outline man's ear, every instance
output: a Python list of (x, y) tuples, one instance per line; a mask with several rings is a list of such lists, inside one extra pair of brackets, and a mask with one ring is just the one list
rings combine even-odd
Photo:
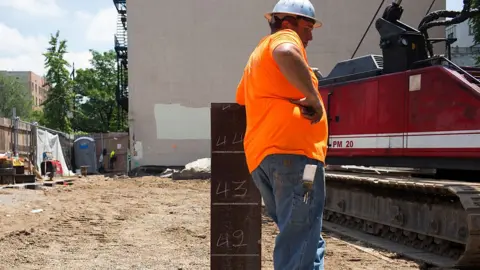
[(282, 29), (291, 29), (291, 25), (289, 21), (288, 23), (288, 20), (283, 20), (281, 26), (282, 24)]

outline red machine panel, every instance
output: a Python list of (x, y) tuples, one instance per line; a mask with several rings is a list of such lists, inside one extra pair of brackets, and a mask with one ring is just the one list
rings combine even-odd
[(436, 66), (417, 70), (375, 77), (347, 84), (328, 87), (320, 90), (326, 106), (329, 117), (330, 141), (329, 156), (349, 157), (362, 156), (375, 156), (379, 157), (398, 156), (405, 156), (426, 157), (430, 156), (445, 157), (473, 157), (480, 156), (480, 87), (467, 81), (463, 75), (442, 66)]
[(419, 156), (418, 155), (475, 157), (480, 155), (478, 151), (480, 147), (480, 94), (478, 85), (469, 83), (461, 74), (442, 67), (435, 67), (422, 70), (421, 72), (411, 72), (412, 77), (417, 76), (417, 80), (421, 79), (421, 89), (409, 91), (408, 134), (407, 147), (409, 155)]

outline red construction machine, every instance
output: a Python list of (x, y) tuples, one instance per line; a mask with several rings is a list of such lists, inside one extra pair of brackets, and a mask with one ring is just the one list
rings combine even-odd
[[(375, 26), (380, 35), (380, 45), (383, 55), (368, 55), (339, 62), (327, 77), (319, 78), (319, 88), (325, 104), (329, 121), (329, 147), (327, 158), (327, 165), (350, 165), (371, 167), (370, 172), (327, 170), (327, 196), (325, 220), (381, 237), (432, 255), (430, 261), (435, 264), (476, 267), (480, 266), (480, 82), (476, 75), (480, 72), (475, 68), (459, 67), (446, 57), (434, 55), (432, 43), (440, 41), (428, 37), (428, 31), (431, 27), (458, 24), (480, 13), (477, 9), (471, 9), (471, 0), (464, 0), (464, 9), (460, 11), (435, 11), (426, 15), (417, 29), (402, 23), (400, 19), (403, 12), (400, 1), (394, 1), (376, 21)], [(435, 173), (430, 176), (374, 173), (376, 167), (398, 167), (418, 169), (430, 169)], [(452, 19), (438, 21), (441, 17)], [(449, 44), (449, 39), (442, 39)]]

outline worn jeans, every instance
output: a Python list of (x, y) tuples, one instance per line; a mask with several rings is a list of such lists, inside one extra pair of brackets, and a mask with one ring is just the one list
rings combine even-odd
[[(267, 212), (277, 225), (280, 231), (276, 238), (273, 256), (274, 270), (324, 270), (325, 242), (321, 235), (323, 213), (325, 202), (325, 173), (323, 163), (300, 155), (292, 155), (276, 154), (267, 156), (261, 163), (259, 167), (252, 172), (253, 180), (258, 188), (264, 201)], [(313, 191), (310, 192), (308, 202), (304, 203), (304, 196), (305, 192), (302, 181), (305, 164), (316, 164), (317, 168), (314, 180)]]

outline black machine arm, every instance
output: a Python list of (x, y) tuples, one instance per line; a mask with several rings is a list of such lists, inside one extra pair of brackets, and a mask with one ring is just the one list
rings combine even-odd
[[(464, 0), (463, 3), (464, 5), (462, 11), (453, 11), (443, 10), (432, 12), (425, 16), (420, 23), (418, 28), (426, 38), (427, 49), (430, 55), (433, 56), (433, 47), (429, 39), (428, 30), (429, 29), (436, 26), (447, 26), (461, 23), (472, 17), (480, 15), (480, 11), (477, 9), (471, 9), (471, 0)], [(451, 18), (451, 20), (437, 20), (441, 18)]]
[(404, 71), (410, 69), (413, 63), (419, 61), (424, 60), (428, 58), (427, 52), (425, 47), (426, 43), (424, 37), (420, 31), (400, 21), (400, 19), (403, 13), (403, 9), (401, 6), (401, 0), (394, 0), (385, 10), (381, 18), (377, 19), (375, 26), (380, 35), (380, 46), (382, 50), (383, 60), (383, 73), (385, 74)]
[(394, 23), (398, 21), (401, 17), (403, 13), (403, 9), (401, 6), (401, 4), (402, 0), (396, 0), (398, 1), (393, 1), (392, 4), (387, 7), (384, 12), (382, 16), (382, 18), (390, 22)]
[[(415, 62), (426, 60), (434, 56), (432, 43), (428, 36), (428, 29), (437, 26), (446, 26), (460, 23), (476, 15), (480, 15), (480, 11), (476, 9), (471, 10), (471, 0), (464, 0), (464, 7), (462, 11), (451, 11), (443, 10), (431, 12), (424, 17), (417, 29), (407, 25), (400, 21), (403, 11), (401, 4), (402, 0), (393, 0), (392, 4), (386, 8), (381, 18), (377, 19), (376, 24), (376, 28), (380, 35), (380, 46), (382, 50), (384, 66), (383, 73), (401, 72), (410, 69)], [(444, 20), (438, 21), (439, 18), (453, 18), (450, 20)]]
[[(435, 26), (444, 25), (448, 25), (457, 24), (462, 22), (474, 15), (475, 10), (471, 11), (471, 0), (463, 0), (463, 7), (462, 11), (451, 11), (445, 10), (435, 11), (428, 14), (423, 18), (418, 27), (421, 32)], [(453, 18), (452, 20), (434, 21), (440, 18)]]

